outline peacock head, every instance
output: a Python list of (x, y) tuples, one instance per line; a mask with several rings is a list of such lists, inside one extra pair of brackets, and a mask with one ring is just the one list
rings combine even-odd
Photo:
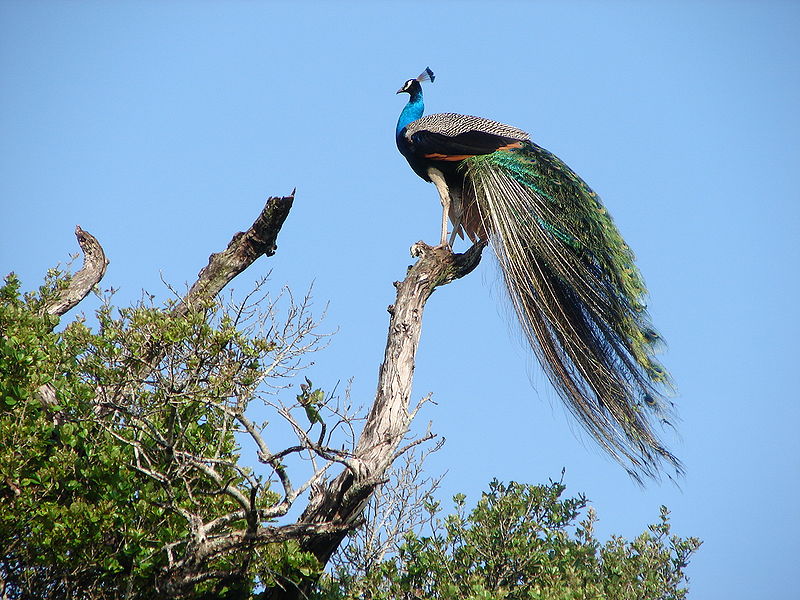
[(416, 78), (407, 80), (401, 88), (396, 93), (408, 93), (413, 98), (421, 92), (421, 82), (426, 81), (434, 82), (435, 76), (429, 67), (428, 67)]

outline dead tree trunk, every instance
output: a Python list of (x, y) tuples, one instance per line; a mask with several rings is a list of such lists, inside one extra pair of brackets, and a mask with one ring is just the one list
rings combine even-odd
[[(322, 524), (337, 526), (326, 533), (315, 534), (301, 539), (301, 548), (311, 553), (325, 566), (350, 529), (357, 526), (370, 494), (384, 479), (386, 471), (402, 451), (398, 451), (411, 422), (409, 407), (417, 347), (420, 339), (423, 312), (427, 300), (436, 288), (468, 274), (478, 265), (485, 243), (474, 244), (465, 254), (453, 254), (448, 248), (434, 247), (419, 242), (412, 247), (412, 255), (420, 257), (416, 264), (410, 267), (404, 280), (396, 283), (397, 293), (396, 303), (388, 308), (391, 316), (384, 359), (380, 371), (376, 396), (354, 454), (345, 471), (314, 495), (298, 522), (305, 525)], [(285, 600), (303, 598), (314, 584), (315, 579), (307, 579), (296, 586), (276, 587), (269, 590), (268, 598)]]

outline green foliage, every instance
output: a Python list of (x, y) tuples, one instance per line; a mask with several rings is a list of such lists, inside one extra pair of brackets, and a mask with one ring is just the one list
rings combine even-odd
[[(219, 493), (223, 486), (237, 488), (264, 508), (273, 505), (279, 496), (240, 464), (233, 416), (246, 409), (276, 346), (267, 336), (242, 329), (236, 318), (213, 302), (183, 317), (145, 303), (115, 311), (107, 302), (97, 312), (96, 332), (78, 318), (56, 333), (58, 319), (43, 312), (47, 304), (68, 281), (62, 273), (54, 270), (40, 291), (22, 296), (17, 278), (11, 274), (0, 289), (0, 595), (9, 598), (158, 598), (157, 583), (168, 563), (168, 554), (179, 558), (190, 540), (192, 519), (206, 522), (241, 509), (229, 494)], [(190, 596), (234, 597), (249, 594), (259, 572), (263, 581), (303, 562), (284, 552), (244, 549), (213, 557), (208, 567), (219, 572), (236, 571), (240, 576), (236, 585), (224, 580), (199, 581)], [(246, 523), (232, 519), (228, 526), (243, 529)], [(155, 356), (160, 356), (150, 368), (140, 370)]]
[[(240, 464), (237, 431), (263, 428), (242, 418), (264, 379), (279, 376), (281, 360), (297, 365), (297, 355), (314, 346), (298, 340), (312, 327), (302, 311), (295, 313), (297, 328), (247, 325), (252, 306), (231, 311), (212, 301), (183, 316), (149, 301), (116, 310), (106, 301), (96, 312), (94, 329), (79, 318), (63, 326), (45, 310), (68, 282), (68, 276), (54, 269), (37, 293), (21, 294), (19, 281), (11, 274), (0, 289), (0, 597), (12, 599), (240, 599), (257, 597), (266, 587), (317, 578), (323, 567), (295, 541), (264, 544), (246, 542), (203, 556), (176, 575), (175, 565), (203, 544), (202, 536), (219, 541), (229, 532), (241, 536), (282, 513), (268, 511), (284, 503), (284, 495), (270, 489), (269, 482)], [(494, 483), (469, 514), (463, 496), (457, 496), (455, 513), (441, 520), (437, 503), (427, 503), (432, 533), (408, 532), (398, 553), (368, 566), (346, 565), (322, 579), (320, 598), (525, 600), (634, 599), (678, 600), (686, 595), (684, 569), (700, 541), (672, 536), (665, 508), (658, 523), (631, 542), (616, 537), (602, 545), (593, 537), (594, 512), (576, 524), (587, 504), (583, 497), (564, 498), (561, 483), (537, 486)], [(306, 378), (292, 407), (272, 404), (284, 417), (296, 410), (325, 433), (326, 393)], [(269, 463), (279, 479), (286, 474), (286, 453)], [(294, 429), (303, 432), (298, 421), (290, 420)], [(210, 534), (202, 527), (217, 522)]]
[(684, 539), (671, 535), (667, 509), (662, 507), (660, 521), (630, 543), (616, 536), (604, 544), (594, 538), (593, 529), (596, 518), (591, 507), (584, 519), (576, 523), (587, 504), (585, 497), (561, 498), (566, 486), (556, 482), (537, 486), (493, 481), (473, 510), (467, 513), (463, 494), (454, 498), (455, 512), (442, 520), (436, 517), (440, 510), (437, 504), (429, 505), (433, 532), (427, 536), (408, 532), (399, 553), (362, 575), (343, 567), (325, 585), (319, 597), (330, 599), (368, 598), (376, 600), (403, 599), (479, 600), (584, 600), (595, 599), (634, 600), (678, 600), (686, 596), (684, 569), (701, 542), (694, 538)]

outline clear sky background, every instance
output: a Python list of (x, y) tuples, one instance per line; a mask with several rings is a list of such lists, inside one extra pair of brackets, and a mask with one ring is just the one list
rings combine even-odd
[(211, 252), (223, 249), (233, 233), (248, 227), (269, 195), (284, 195), (297, 186), (297, 198), (272, 259), (262, 259), (234, 283), (242, 291), (272, 268), (272, 284), (304, 291), (312, 281), (319, 311), (329, 302), (325, 328), (340, 330), (309, 375), (324, 388), (353, 377), (353, 399), (369, 403), (383, 349), (394, 280), (403, 276), (412, 242), (438, 240), (439, 201), (434, 187), (417, 178), (394, 148), (395, 121), (407, 98), (394, 91), (429, 64), (438, 78), (424, 90), (427, 111), (478, 114), (518, 126), (571, 165), (601, 195), (633, 250), (651, 291), (650, 314), (670, 346), (663, 358), (678, 384), (679, 436), (664, 434), (688, 468), (679, 488), (667, 482), (642, 489), (579, 433), (509, 324), (494, 261), (485, 259), (477, 272), (436, 292), (427, 305), (414, 396), (433, 392), (435, 401), (418, 418), (448, 440), (426, 465), (430, 474), (447, 471), (441, 497), (464, 491), (473, 502), (491, 478), (536, 483), (565, 474), (569, 493), (586, 492), (600, 515), (599, 534), (635, 536), (668, 504), (676, 533), (706, 541), (689, 568), (694, 599), (786, 598), (796, 591), (800, 454), (796, 301), (798, 296), (800, 226), (800, 4), (793, 2), (443, 2), (439, 3), (77, 2), (2, 1), (0, 10), (0, 272), (17, 271), (27, 289), (37, 287), (46, 269), (78, 251), (72, 230), (77, 223), (98, 237), (112, 261), (102, 286), (118, 288), (117, 303), (137, 300), (143, 289), (167, 298), (162, 278), (178, 286), (191, 282)]

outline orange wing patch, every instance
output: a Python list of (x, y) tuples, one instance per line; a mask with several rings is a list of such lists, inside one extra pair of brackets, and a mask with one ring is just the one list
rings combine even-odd
[[(432, 160), (451, 161), (460, 161), (476, 155), (450, 155), (435, 153), (425, 154), (424, 157)], [(522, 147), (523, 143), (518, 141), (499, 147), (494, 151), (508, 151)]]
[(515, 149), (521, 148), (523, 146), (523, 142), (517, 141), (498, 148), (496, 151), (509, 151)]
[(424, 155), (423, 157), (435, 160), (450, 161), (459, 161), (468, 158), (475, 155), (449, 155), (433, 153)]

